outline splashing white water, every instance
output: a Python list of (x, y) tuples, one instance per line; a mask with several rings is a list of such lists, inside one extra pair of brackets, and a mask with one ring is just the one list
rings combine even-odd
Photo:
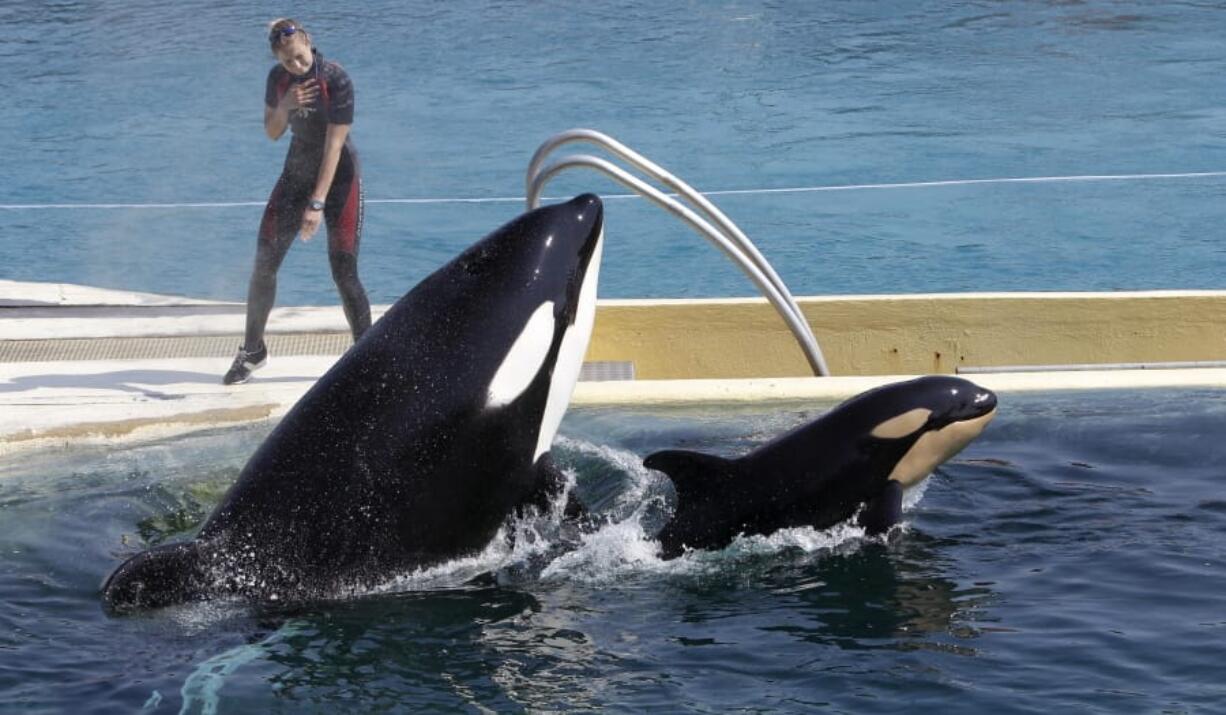
[[(483, 574), (496, 573), (516, 583), (533, 578), (546, 582), (574, 581), (591, 584), (609, 583), (644, 574), (699, 575), (721, 570), (739, 559), (768, 557), (790, 549), (810, 554), (834, 551), (867, 540), (886, 537), (868, 537), (854, 519), (822, 530), (805, 527), (783, 529), (766, 536), (740, 536), (721, 551), (690, 551), (675, 559), (663, 560), (654, 535), (671, 516), (672, 485), (664, 476), (643, 466), (642, 457), (630, 451), (559, 435), (554, 447), (560, 452), (601, 463), (625, 477), (625, 485), (598, 517), (598, 528), (583, 534), (568, 533), (562, 514), (577, 477), (573, 469), (565, 470), (569, 485), (544, 514), (533, 512), (510, 521), (481, 554), (397, 577), (375, 591), (384, 593), (458, 587)], [(908, 513), (918, 505), (927, 489), (928, 479), (904, 493), (903, 510)]]
[(611, 581), (628, 572), (648, 572), (669, 570), (667, 564), (659, 558), (660, 545), (648, 536), (639, 520), (632, 518), (607, 524), (591, 534), (584, 535), (578, 548), (562, 555), (549, 564), (541, 573), (541, 580), (574, 580), (591, 583), (601, 583)]
[(673, 490), (671, 482), (661, 474), (643, 466), (643, 457), (631, 451), (592, 443), (563, 436), (559, 436), (554, 445), (565, 450), (608, 465), (627, 478), (627, 487), (617, 495), (606, 516), (612, 521), (617, 522), (635, 518), (666, 516), (658, 513), (669, 509), (668, 499)]
[[(563, 469), (568, 484), (543, 513), (533, 508), (507, 522), (481, 553), (422, 569), (397, 575), (373, 588), (364, 587), (336, 594), (336, 598), (462, 588), (485, 576), (494, 575), (499, 583), (554, 582), (608, 583), (643, 574), (700, 575), (718, 571), (741, 559), (768, 557), (790, 549), (810, 554), (832, 551), (870, 538), (853, 519), (823, 530), (802, 527), (779, 530), (769, 535), (739, 536), (722, 551), (690, 551), (675, 559), (663, 560), (655, 535), (671, 515), (673, 492), (671, 483), (664, 475), (644, 467), (640, 456), (630, 451), (559, 435), (555, 445), (564, 464), (568, 458), (593, 461), (622, 478), (622, 487), (594, 518), (594, 527), (584, 533), (564, 519), (565, 508), (578, 478), (573, 468)], [(221, 602), (204, 614), (199, 607), (189, 609), (189, 620), (213, 622), (233, 612)], [(928, 479), (904, 493), (903, 510), (910, 513), (927, 491)]]
[(431, 567), (399, 575), (371, 590), (370, 593), (389, 593), (432, 590), (460, 587), (483, 575), (519, 568), (532, 571), (530, 565), (550, 556), (562, 539), (563, 516), (569, 497), (575, 486), (576, 476), (572, 470), (564, 470), (567, 481), (563, 489), (550, 503), (546, 511), (542, 512), (532, 506), (521, 515), (510, 519), (498, 532), (482, 552), (473, 556), (457, 559)]
[(927, 490), (932, 477), (931, 474), (913, 487), (904, 491), (902, 509), (904, 513), (910, 512), (919, 504)]
[[(690, 551), (673, 560), (660, 559), (660, 545), (652, 536), (657, 528), (645, 527), (667, 510), (667, 479), (642, 466), (642, 459), (632, 452), (563, 437), (558, 440), (564, 450), (603, 462), (628, 476), (628, 487), (616, 497), (602, 526), (575, 539), (565, 534), (564, 510), (577, 478), (573, 470), (564, 470), (569, 483), (544, 514), (532, 509), (507, 523), (482, 553), (395, 577), (361, 595), (458, 588), (483, 575), (523, 569), (541, 582), (577, 582), (596, 585), (623, 581), (628, 577), (649, 574), (698, 576), (727, 571), (730, 565), (749, 559), (768, 558), (783, 551), (799, 551), (805, 554), (831, 553), (882, 537), (868, 537), (854, 519), (823, 530), (804, 527), (783, 529), (768, 535), (739, 536), (722, 551)], [(199, 663), (182, 685), (182, 712), (217, 713), (220, 689), (227, 678), (248, 663), (266, 656), (270, 648), (300, 631), (301, 625), (292, 620), (257, 643), (239, 646)], [(181, 623), (198, 628), (241, 612), (237, 602), (219, 601), (177, 609)], [(913, 511), (927, 490), (928, 479), (904, 493), (903, 512)], [(152, 694), (145, 710), (155, 709), (163, 702), (160, 693)], [(542, 559), (547, 559), (541, 568), (524, 567)]]
[[(539, 574), (542, 580), (568, 580), (589, 583), (610, 583), (628, 576), (645, 573), (663, 573), (681, 575), (705, 574), (725, 568), (728, 563), (746, 557), (770, 556), (787, 550), (797, 550), (809, 554), (831, 551), (868, 539), (884, 540), (885, 536), (867, 537), (863, 528), (852, 519), (823, 530), (806, 527), (783, 529), (768, 535), (739, 536), (725, 549), (718, 551), (690, 551), (675, 559), (663, 560), (660, 556), (660, 544), (652, 538), (670, 509), (666, 497), (671, 490), (666, 478), (642, 465), (642, 458), (632, 452), (561, 437), (557, 443), (568, 450), (610, 463), (630, 477), (630, 487), (617, 498), (613, 511), (616, 515), (594, 532), (583, 535), (577, 548), (556, 558)], [(904, 493), (903, 510), (908, 513), (917, 506), (927, 489), (928, 479)]]

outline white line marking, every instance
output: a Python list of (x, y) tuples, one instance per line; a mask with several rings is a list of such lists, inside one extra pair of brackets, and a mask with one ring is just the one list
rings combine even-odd
[[(1206, 172), (1053, 176), (942, 180), (934, 181), (766, 188), (713, 190), (702, 192), (707, 196), (787, 194), (844, 191), (905, 189), (998, 184), (1034, 184), (1068, 182), (1091, 182), (1226, 178), (1226, 171)], [(232, 202), (154, 203), (90, 203), (0, 204), (0, 210), (63, 210), (86, 209), (104, 210), (119, 209), (194, 209), (262, 207), (267, 203), (263, 201), (237, 201)], [(403, 198), (367, 199), (366, 204), (403, 204), (410, 205), (524, 203), (524, 197), (442, 197), (438, 198)], [(600, 197), (605, 200), (642, 198), (637, 194), (608, 194)], [(570, 197), (545, 197), (543, 201), (563, 201)]]

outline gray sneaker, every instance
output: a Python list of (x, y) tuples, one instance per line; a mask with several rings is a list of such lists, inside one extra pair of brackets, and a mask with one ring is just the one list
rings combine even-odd
[(265, 365), (268, 355), (266, 346), (262, 344), (257, 351), (249, 352), (243, 347), (239, 348), (238, 353), (230, 368), (223, 378), (223, 384), (228, 385), (245, 383), (250, 377), (251, 373)]

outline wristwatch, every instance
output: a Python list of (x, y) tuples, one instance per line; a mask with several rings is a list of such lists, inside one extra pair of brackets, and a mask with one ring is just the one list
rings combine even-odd
[(324, 209), (325, 203), (322, 201), (314, 199), (311, 199), (309, 203), (309, 208), (314, 211), (320, 211)]

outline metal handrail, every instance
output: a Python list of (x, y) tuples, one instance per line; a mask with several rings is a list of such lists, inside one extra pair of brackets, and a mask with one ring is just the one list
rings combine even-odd
[[(582, 167), (597, 170), (620, 182), (684, 221), (719, 248), (742, 269), (780, 314), (797, 340), (815, 374), (823, 377), (830, 374), (816, 339), (794, 298), (774, 269), (743, 232), (702, 194), (661, 167), (603, 133), (588, 129), (574, 129), (555, 135), (541, 145), (532, 157), (526, 177), (526, 196), (529, 210), (538, 207), (544, 185), (555, 175), (568, 168)], [(569, 156), (542, 169), (546, 156), (559, 146), (574, 142), (593, 143), (616, 155), (694, 204), (710, 221), (684, 205), (605, 159), (588, 155)]]
[(567, 143), (588, 142), (603, 148), (631, 164), (641, 172), (658, 181), (692, 203), (724, 232), (786, 298), (787, 306), (803, 323), (804, 317), (782, 280), (770, 264), (749, 239), (730, 219), (702, 194), (660, 166), (606, 134), (590, 129), (578, 128), (562, 132), (549, 139), (540, 146), (530, 162), (526, 178), (529, 209), (535, 208), (539, 203), (539, 194), (534, 196), (532, 192), (532, 182), (546, 156), (555, 149)]

